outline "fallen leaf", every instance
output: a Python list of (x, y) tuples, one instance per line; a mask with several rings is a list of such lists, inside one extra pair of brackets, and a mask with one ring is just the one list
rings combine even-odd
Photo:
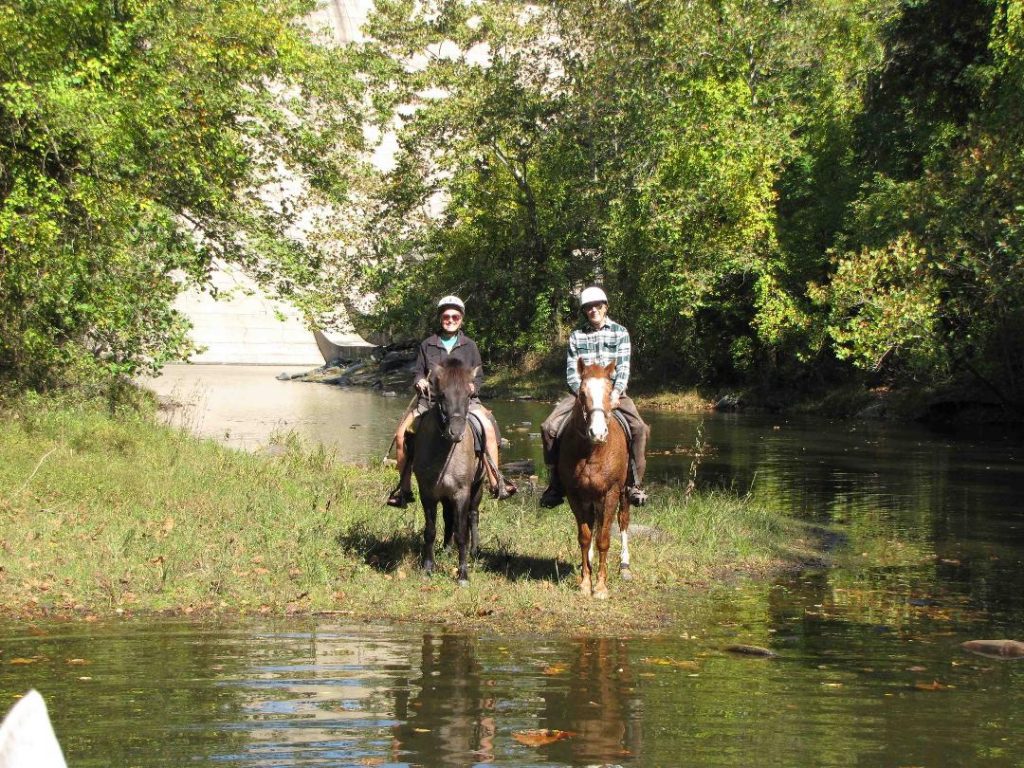
[(547, 667), (543, 670), (543, 674), (548, 675), (559, 675), (564, 673), (568, 670), (566, 665), (559, 665), (551, 665)]
[(18, 657), (12, 658), (9, 662), (9, 664), (14, 665), (26, 665), (35, 663), (39, 659), (35, 658), (29, 658)]
[(85, 659), (79, 658), (71, 658), (66, 660), (66, 663), (70, 665), (87, 665), (91, 663), (91, 662)]
[(930, 683), (927, 683), (919, 681), (915, 683), (914, 688), (918, 690), (927, 691), (936, 691), (949, 689), (950, 687), (935, 680)]
[(576, 734), (573, 732), (554, 729), (533, 729), (531, 730), (513, 732), (513, 738), (517, 741), (527, 746), (539, 747), (565, 739), (573, 738)]

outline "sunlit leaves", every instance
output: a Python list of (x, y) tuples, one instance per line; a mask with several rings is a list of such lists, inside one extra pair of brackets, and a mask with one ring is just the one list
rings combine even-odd
[(301, 0), (277, 0), (269, 4), (139, 1), (113, 5), (61, 0), (48, 4), (17, 3), (0, 9), (0, 314), (0, 368), (22, 385), (43, 387), (71, 377), (71, 367), (124, 375), (188, 354), (185, 320), (170, 308), (183, 279), (205, 284), (213, 258), (245, 263), (272, 288), (282, 272), (293, 284), (308, 276), (315, 254), (287, 242), (300, 200), (272, 206), (263, 191), (290, 175), (336, 198), (342, 196), (362, 133), (354, 105), (360, 89), (338, 52), (317, 48), (299, 21), (313, 6)]

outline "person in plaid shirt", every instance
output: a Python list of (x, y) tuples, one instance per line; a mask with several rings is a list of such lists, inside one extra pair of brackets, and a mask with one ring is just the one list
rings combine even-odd
[(542, 425), (541, 432), (544, 448), (544, 459), (549, 471), (549, 485), (540, 498), (541, 506), (551, 508), (564, 502), (564, 492), (557, 471), (559, 437), (572, 410), (581, 381), (577, 368), (577, 359), (582, 357), (585, 364), (597, 363), (606, 365), (615, 360), (616, 366), (613, 378), (612, 408), (620, 411), (625, 418), (631, 433), (630, 447), (631, 469), (627, 491), (632, 504), (642, 506), (648, 498), (641, 486), (646, 466), (645, 452), (650, 429), (640, 416), (633, 401), (625, 394), (630, 374), (631, 342), (627, 329), (607, 317), (608, 303), (605, 291), (593, 285), (581, 293), (581, 310), (587, 321), (571, 333), (568, 345), (566, 368), (567, 385), (573, 393), (560, 400)]

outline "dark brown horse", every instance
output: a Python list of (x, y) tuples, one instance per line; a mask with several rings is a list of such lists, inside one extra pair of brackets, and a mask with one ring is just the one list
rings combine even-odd
[(468, 420), (471, 387), (476, 371), (465, 366), (461, 360), (450, 358), (431, 372), (430, 381), (435, 403), (422, 417), (415, 436), (413, 466), (425, 515), (423, 569), (428, 575), (432, 573), (438, 502), (442, 505), (445, 531), (444, 542), (446, 546), (455, 541), (459, 550), (459, 583), (468, 583), (467, 557), (470, 550), (476, 551), (479, 508), (482, 495), (483, 466), (474, 449), (474, 442)]
[[(615, 363), (603, 366), (597, 364), (585, 365), (580, 357), (577, 361), (581, 382), (574, 408), (562, 433), (558, 465), (558, 471), (570, 505), (576, 519), (582, 560), (580, 587), (584, 593), (602, 599), (608, 598), (606, 562), (613, 519), (617, 509), (622, 547), (620, 572), (623, 579), (629, 580), (628, 532), (630, 508), (626, 487), (629, 455), (625, 432), (617, 419), (612, 416), (611, 402), (612, 380)], [(595, 542), (599, 558), (596, 582), (592, 583), (591, 555)]]

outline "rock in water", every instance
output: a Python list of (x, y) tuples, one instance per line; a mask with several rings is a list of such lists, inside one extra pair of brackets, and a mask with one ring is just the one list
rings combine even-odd
[(772, 658), (778, 656), (775, 652), (763, 647), (751, 645), (739, 644), (727, 646), (725, 650), (732, 653), (768, 658)]
[(0, 767), (5, 768), (67, 768), (61, 749), (51, 725), (43, 698), (37, 691), (31, 690), (13, 706), (0, 726)]
[(1024, 642), (1013, 640), (973, 640), (962, 643), (961, 647), (970, 652), (990, 657), (1003, 658), (1024, 658)]

